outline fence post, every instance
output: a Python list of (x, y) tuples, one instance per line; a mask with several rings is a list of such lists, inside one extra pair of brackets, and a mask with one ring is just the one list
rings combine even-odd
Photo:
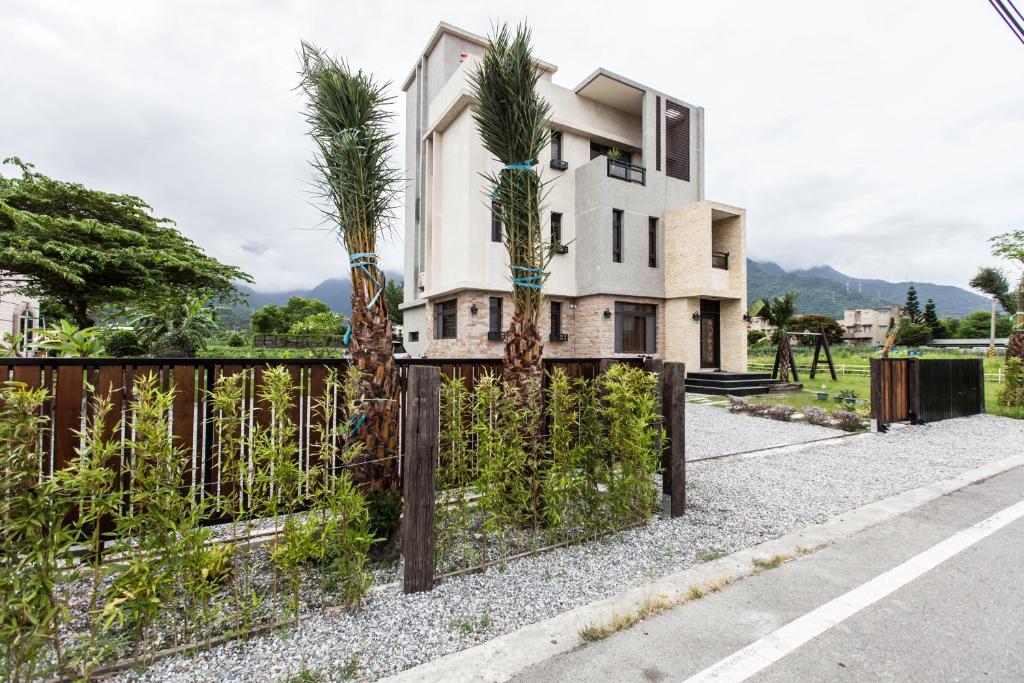
[(881, 359), (871, 358), (869, 362), (870, 399), (871, 409), (871, 431), (876, 432), (881, 431), (885, 431), (885, 427), (883, 419), (883, 411), (882, 376), (883, 364)]
[(408, 369), (406, 400), (406, 418), (404, 426), (405, 464), (402, 539), (403, 563), (403, 592), (408, 593), (431, 590), (434, 582), (434, 534), (436, 471), (438, 454), (440, 367), (412, 365)]
[(662, 407), (666, 436), (668, 440), (668, 448), (662, 451), (663, 473), (663, 508), (671, 518), (683, 516), (685, 509), (686, 468), (685, 463), (685, 364), (677, 362), (663, 362), (661, 375)]

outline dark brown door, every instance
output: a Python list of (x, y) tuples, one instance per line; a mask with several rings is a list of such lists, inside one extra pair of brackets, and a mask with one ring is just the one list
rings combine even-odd
[(720, 306), (718, 301), (701, 299), (700, 345), (700, 362), (702, 368), (720, 368)]

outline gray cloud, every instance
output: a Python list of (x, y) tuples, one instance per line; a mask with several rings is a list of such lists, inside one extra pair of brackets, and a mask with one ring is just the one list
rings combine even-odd
[[(707, 108), (708, 198), (747, 207), (750, 254), (795, 268), (826, 263), (860, 276), (965, 283), (979, 263), (988, 261), (986, 237), (1024, 224), (1020, 146), (1024, 136), (1024, 75), (1019, 68), (1020, 46), (986, 3), (944, 2), (828, 5), (816, 2), (745, 3), (741, 13), (728, 4), (589, 2), (587, 12), (615, 31), (595, 31), (576, 3), (522, 2), (474, 3), (200, 2), (151, 3), (121, 2), (88, 3), (0, 0), (5, 26), (0, 48), (5, 100), (0, 109), (0, 157), (16, 153), (46, 173), (112, 191), (138, 194), (215, 256), (252, 272), (261, 290), (308, 286), (346, 271), (344, 251), (323, 225), (310, 193), (310, 154), (296, 86), (299, 38), (309, 39), (394, 82), (396, 131), (403, 131), (404, 103), (397, 90), (439, 19), (485, 33), (494, 19), (531, 20), (538, 55), (560, 66), (555, 81), (572, 87), (599, 64)], [(401, 224), (396, 238), (380, 248), (388, 269), (401, 269)]]

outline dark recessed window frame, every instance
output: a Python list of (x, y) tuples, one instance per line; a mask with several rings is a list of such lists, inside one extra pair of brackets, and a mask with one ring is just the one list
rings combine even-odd
[(562, 341), (562, 306), (561, 302), (555, 301), (550, 301), (550, 341)]
[(408, 342), (419, 342), (419, 331), (408, 331)]
[(655, 217), (649, 217), (648, 234), (648, 253), (649, 267), (653, 268), (657, 268), (657, 243), (658, 225), (659, 219)]
[(656, 342), (657, 328), (657, 306), (653, 304), (644, 304), (616, 301), (615, 306), (615, 353), (653, 354), (657, 352)]
[(562, 213), (558, 212), (551, 212), (550, 219), (550, 224), (551, 242), (554, 247), (562, 244)]
[(497, 200), (492, 200), (491, 205), (491, 242), (502, 242), (502, 226), (500, 204)]
[(450, 299), (450, 300), (439, 302), (434, 305), (435, 321), (435, 339), (453, 339), (457, 338), (457, 299)]
[(561, 130), (552, 130), (550, 136), (551, 161), (563, 161), (562, 152), (562, 147), (563, 135)]
[(504, 335), (502, 318), (503, 310), (503, 297), (489, 297), (489, 317), (488, 340), (493, 341), (499, 341), (503, 339)]
[(624, 214), (623, 210), (619, 209), (612, 209), (612, 258), (615, 263), (623, 263), (622, 252), (622, 238)]

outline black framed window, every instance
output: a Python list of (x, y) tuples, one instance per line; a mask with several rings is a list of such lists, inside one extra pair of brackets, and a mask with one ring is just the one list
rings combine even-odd
[(658, 218), (653, 217), (649, 217), (648, 236), (648, 253), (649, 267), (653, 268), (657, 268), (657, 238)]
[(411, 342), (419, 342), (419, 331), (410, 331), (408, 334), (408, 340)]
[(491, 241), (496, 242), (502, 242), (502, 227), (500, 205), (498, 201), (491, 201)]
[(557, 212), (552, 212), (550, 217), (551, 241), (552, 245), (558, 246), (562, 244), (562, 214)]
[(503, 299), (500, 297), (489, 297), (489, 338), (493, 339), (495, 334), (500, 338), (502, 331), (502, 319)]
[(612, 232), (612, 250), (613, 262), (622, 263), (622, 241), (623, 219), (623, 211), (618, 209), (613, 209)]
[(656, 324), (657, 306), (650, 304), (643, 304), (623, 302), (615, 302), (615, 353), (656, 354)]
[(440, 339), (453, 339), (457, 338), (457, 300), (453, 299), (442, 302), (438, 302), (434, 307), (435, 317), (435, 338)]
[(552, 130), (550, 138), (551, 160), (554, 161), (562, 161), (562, 132), (557, 130)]
[(551, 327), (550, 334), (552, 339), (559, 337), (562, 333), (562, 306), (561, 302), (553, 301), (550, 303)]

